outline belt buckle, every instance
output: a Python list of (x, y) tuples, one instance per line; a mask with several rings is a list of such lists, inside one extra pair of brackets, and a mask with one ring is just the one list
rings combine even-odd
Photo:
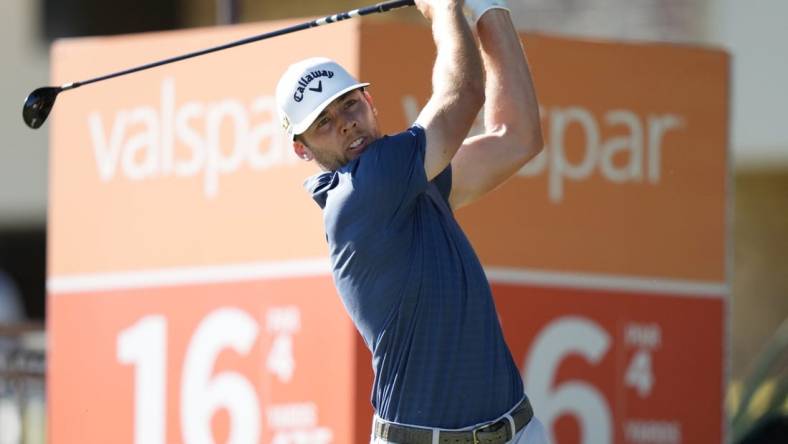
[(473, 444), (480, 444), (480, 442), (477, 436), (477, 433), (479, 429), (473, 429), (472, 432), (472, 436)]
[(499, 420), (495, 422), (484, 425), (472, 430), (472, 438), (473, 444), (481, 444), (482, 442), (477, 434), (483, 432), (497, 433), (503, 427), (507, 427), (509, 426), (508, 422), (504, 422)]

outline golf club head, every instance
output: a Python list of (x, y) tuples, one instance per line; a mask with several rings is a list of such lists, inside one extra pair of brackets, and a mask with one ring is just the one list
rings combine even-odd
[(25, 101), (23, 108), (23, 118), (25, 122), (30, 128), (35, 129), (39, 128), (45, 121), (49, 114), (55, 102), (57, 95), (62, 91), (62, 87), (43, 87), (35, 90), (29, 94)]

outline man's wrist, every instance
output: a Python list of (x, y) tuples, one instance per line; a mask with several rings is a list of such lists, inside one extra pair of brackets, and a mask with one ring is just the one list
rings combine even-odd
[(470, 21), (475, 25), (477, 25), (480, 18), (489, 11), (494, 9), (505, 10), (511, 12), (505, 0), (465, 0), (465, 10)]

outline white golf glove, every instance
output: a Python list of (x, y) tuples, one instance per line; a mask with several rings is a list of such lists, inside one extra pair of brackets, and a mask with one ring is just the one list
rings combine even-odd
[(479, 18), (488, 11), (494, 9), (503, 9), (511, 12), (505, 0), (465, 0), (466, 12), (474, 25), (478, 23)]

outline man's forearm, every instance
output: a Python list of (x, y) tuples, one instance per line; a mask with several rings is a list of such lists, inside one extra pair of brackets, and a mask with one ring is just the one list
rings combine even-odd
[(538, 105), (529, 68), (520, 40), (509, 16), (509, 12), (504, 10), (490, 10), (479, 19), (477, 26), (487, 78), (485, 88), (486, 100), (484, 108), (485, 120), (485, 127), (488, 132), (497, 132), (504, 129), (520, 142), (514, 148), (520, 148), (530, 152), (526, 154), (536, 154), (542, 146)]
[(502, 0), (465, 0), (471, 7), (479, 36), (486, 75), (484, 108), (485, 114), (485, 130), (483, 134), (467, 138), (452, 161), (453, 176), (450, 202), (454, 209), (467, 205), (505, 182), (540, 151), (543, 145), (541, 133), (538, 106), (528, 66), (517, 34)]
[(436, 1), (416, 0), (424, 14), (431, 20), (433, 34), (437, 49), (437, 54), (432, 76), (433, 90), (431, 98), (416, 121), (425, 128), (427, 146), (425, 154), (425, 172), (430, 180), (446, 168), (452, 160), (467, 134), (484, 101), (483, 75), (481, 57), (472, 34), (462, 12), (460, 1)]
[(437, 50), (437, 55), (432, 75), (433, 95), (451, 96), (455, 95), (460, 96), (465, 92), (473, 92), (482, 88), (483, 75), (481, 58), (472, 34), (462, 12), (462, 2), (449, 2), (444, 4), (436, 5), (433, 11), (432, 24), (432, 30)]

